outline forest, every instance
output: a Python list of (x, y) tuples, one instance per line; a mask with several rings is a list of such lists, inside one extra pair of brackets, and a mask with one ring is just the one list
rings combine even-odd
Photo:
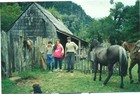
[[(139, 39), (140, 39), (140, 21), (139, 17), (140, 17), (139, 11), (139, 7), (140, 1), (138, 0), (137, 0), (134, 6), (123, 6), (125, 5), (121, 2), (114, 3), (112, 2), (109, 3), (114, 5), (112, 6), (114, 7), (110, 8), (110, 15), (106, 17), (98, 19), (92, 18), (85, 13), (81, 6), (78, 5), (70, 1), (56, 2), (38, 2), (40, 5), (44, 7), (48, 10), (58, 19), (62, 20), (66, 26), (70, 29), (72, 33), (82, 39), (87, 41), (88, 42), (93, 38), (97, 38), (100, 42), (107, 41), (111, 43), (112, 44), (121, 44), (122, 41), (135, 42)], [(12, 3), (1, 3), (1, 9), (0, 7), (1, 17), (1, 30), (3, 30), (6, 32), (10, 29), (15, 20), (21, 15), (23, 11), (27, 9), (28, 7), (32, 2), (23, 2), (17, 3), (19, 2), (16, 2)], [(112, 1), (114, 0), (110, 0)]]

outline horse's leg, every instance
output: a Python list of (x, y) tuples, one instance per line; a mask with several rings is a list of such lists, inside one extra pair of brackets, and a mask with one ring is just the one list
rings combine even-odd
[(97, 62), (93, 63), (95, 64), (94, 69), (95, 69), (94, 72), (94, 76), (93, 80), (95, 81), (96, 79), (96, 75), (98, 67), (98, 63)]
[(102, 64), (100, 64), (100, 74), (99, 81), (103, 80), (102, 79), (101, 74), (102, 76)]
[(92, 73), (94, 73), (95, 68), (94, 64), (95, 65), (93, 61), (91, 61)]
[(131, 74), (132, 69), (135, 65), (137, 63), (134, 63), (131, 61), (129, 69), (129, 73), (130, 83), (133, 83), (134, 82), (132, 78), (132, 72)]
[(121, 77), (121, 81), (120, 88), (124, 88), (123, 77), (122, 75)]
[(108, 75), (103, 84), (106, 85), (113, 73), (113, 65), (111, 64), (109, 65), (108, 66)]

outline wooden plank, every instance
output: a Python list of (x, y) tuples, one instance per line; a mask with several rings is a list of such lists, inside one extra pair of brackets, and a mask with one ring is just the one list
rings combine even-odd
[(8, 57), (9, 61), (8, 65), (9, 69), (9, 76), (13, 75), (12, 74), (12, 63), (13, 59), (12, 61), (13, 51), (12, 44), (10, 40), (11, 39), (10, 36), (10, 32), (7, 33), (7, 38), (8, 50)]
[(15, 71), (19, 71), (19, 67), (18, 56), (17, 58), (18, 54), (18, 43), (16, 42), (14, 42), (14, 48), (13, 46), (14, 52), (14, 59), (15, 67)]
[(45, 60), (40, 50), (41, 59), (41, 63), (44, 70), (48, 69), (47, 68), (47, 64), (46, 66)]
[(38, 66), (42, 65), (40, 63), (40, 51), (39, 53), (40, 49), (39, 50), (40, 42), (40, 37), (37, 37), (36, 46), (35, 45), (36, 50), (35, 48), (36, 54), (35, 52), (36, 56), (36, 62), (37, 66)]
[(1, 33), (1, 38), (2, 36), (1, 41), (2, 45), (1, 46), (1, 52), (2, 60), (1, 58), (2, 62), (2, 66), (3, 76), (9, 77), (10, 76), (9, 73), (9, 62), (8, 53), (8, 49), (7, 36), (5, 32), (3, 30)]
[(64, 60), (64, 70), (67, 70), (67, 57), (65, 57)]

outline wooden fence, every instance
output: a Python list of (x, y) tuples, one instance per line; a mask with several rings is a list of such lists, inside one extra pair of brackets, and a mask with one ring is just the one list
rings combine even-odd
[[(20, 72), (28, 70), (32, 70), (34, 68), (41, 68), (45, 70), (47, 69), (46, 60), (46, 51), (45, 47), (49, 39), (45, 38), (38, 37), (37, 36), (36, 41), (33, 42), (32, 50), (28, 50), (27, 47), (24, 47), (23, 44), (24, 37), (19, 37), (19, 40), (17, 41), (13, 41), (12, 37), (9, 32), (7, 33), (3, 31), (1, 33), (1, 70), (2, 76), (4, 76), (8, 77), (12, 76), (12, 73), (16, 72)], [(90, 61), (87, 60), (87, 52), (85, 48), (84, 51), (80, 51), (81, 53), (76, 55), (75, 68), (75, 70), (78, 70), (85, 73), (92, 73), (93, 69), (93, 66)], [(67, 68), (66, 59), (63, 60), (64, 64), (64, 69), (66, 69)], [(105, 67), (104, 66), (105, 73), (107, 68)]]
[(32, 70), (35, 67), (40, 67), (44, 69), (46, 69), (47, 68), (45, 62), (45, 58), (44, 60), (45, 56), (41, 53), (42, 48), (45, 48), (42, 46), (46, 46), (43, 44), (46, 44), (48, 39), (44, 38), (46, 39), (40, 38), (42, 37), (37, 37), (37, 40), (33, 43), (32, 50), (26, 49), (28, 48), (23, 46), (23, 42), (24, 38), (22, 37), (18, 38), (20, 39), (16, 41), (13, 41), (12, 37), (9, 32), (7, 33), (3, 31), (1, 33), (1, 45), (2, 43), (1, 48), (1, 67), (2, 71), (1, 69), (2, 76), (4, 76), (8, 77), (12, 76), (12, 73), (15, 72), (20, 72), (28, 70)]
[[(45, 47), (49, 39), (45, 38), (38, 37), (37, 36), (36, 41), (33, 42), (32, 50), (28, 50), (26, 46), (25, 48), (23, 42), (24, 41), (24, 37), (20, 36), (18, 41), (13, 41), (12, 37), (9, 32), (7, 33), (3, 31), (1, 33), (1, 44), (2, 42), (1, 49), (1, 62), (2, 76), (4, 76), (8, 77), (12, 76), (12, 73), (16, 72), (20, 72), (28, 70), (32, 70), (34, 68), (41, 68), (45, 70), (47, 69), (46, 60), (46, 52)], [(89, 61), (88, 63), (86, 58), (82, 59), (81, 60), (81, 56), (77, 55), (76, 57), (75, 68), (77, 70), (81, 70), (79, 71), (86, 72), (91, 70), (90, 64), (91, 65)], [(66, 62), (64, 58), (64, 61), (66, 66)], [(66, 67), (65, 68), (66, 70)]]
[(1, 33), (1, 64), (2, 68), (1, 66), (2, 74), (3, 75), (9, 76), (7, 75), (11, 74), (9, 72), (9, 63), (8, 52), (8, 48), (7, 35), (3, 30)]

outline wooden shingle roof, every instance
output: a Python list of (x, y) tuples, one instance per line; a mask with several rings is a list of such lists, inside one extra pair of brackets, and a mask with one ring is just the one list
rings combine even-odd
[(38, 4), (36, 3), (32, 3), (34, 4), (40, 9), (45, 16), (47, 16), (48, 19), (53, 23), (56, 28), (62, 32), (69, 33), (67, 34), (73, 35), (73, 33), (64, 25), (62, 21), (57, 19), (47, 10)]
[(48, 17), (48, 18), (54, 25), (58, 30), (56, 31), (63, 34), (67, 36), (69, 36), (77, 40), (81, 40), (83, 42), (88, 43), (86, 41), (81, 39), (74, 35), (73, 34), (63, 23), (62, 21), (57, 19), (47, 10), (38, 4), (36, 3), (32, 3), (34, 4), (41, 10), (44, 15)]
[(12, 25), (13, 28), (13, 26), (20, 17), (27, 11), (30, 7), (35, 6), (49, 19), (49, 22), (50, 20), (52, 24), (57, 28), (57, 32), (61, 33), (67, 36), (69, 36), (77, 40), (81, 40), (82, 42), (87, 43), (86, 41), (82, 39), (77, 37), (78, 36), (73, 35), (73, 33), (64, 25), (62, 21), (55, 18), (50, 12), (40, 5), (36, 3), (33, 3), (20, 15)]

